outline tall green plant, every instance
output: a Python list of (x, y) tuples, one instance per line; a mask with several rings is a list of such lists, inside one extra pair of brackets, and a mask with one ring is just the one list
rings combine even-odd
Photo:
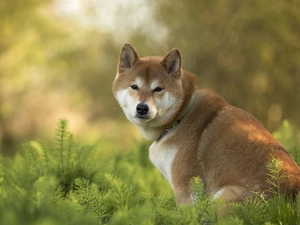
[[(299, 212), (296, 207), (300, 201), (299, 196), (296, 200), (286, 199), (281, 195), (280, 180), (286, 175), (280, 173), (280, 165), (274, 158), (268, 166), (269, 176), (268, 181), (272, 188), (268, 191), (274, 194), (272, 198), (266, 199), (263, 193), (258, 194), (252, 199), (247, 199), (241, 203), (237, 203), (227, 207), (224, 213), (218, 214), (224, 205), (222, 201), (212, 201), (210, 196), (206, 194), (203, 182), (198, 178), (193, 179), (191, 186), (193, 191), (194, 205), (180, 206), (176, 204), (170, 185), (154, 167), (148, 159), (146, 161), (148, 143), (142, 143), (121, 151), (112, 151), (99, 148), (98, 141), (91, 144), (79, 146), (74, 141), (66, 120), (62, 119), (58, 123), (53, 143), (47, 144), (40, 141), (32, 141), (23, 145), (23, 152), (11, 159), (0, 156), (0, 224), (31, 224), (35, 225), (52, 224), (58, 225), (63, 224), (148, 224), (229, 224), (299, 224)], [(96, 153), (101, 151), (101, 155)]]

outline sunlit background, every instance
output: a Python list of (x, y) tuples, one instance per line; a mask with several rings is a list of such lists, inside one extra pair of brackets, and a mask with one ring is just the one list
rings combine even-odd
[(283, 120), (287, 120), (294, 128), (300, 140), (300, 4), (298, 0), (279, 0), (275, 1), (247, 0), (189, 0), (185, 1), (157, 0), (150, 1), (142, 0), (43, 0), (1, 0), (0, 5), (0, 152), (11, 154), (16, 151), (23, 142), (34, 139), (52, 139), (52, 135), (59, 118), (68, 118), (71, 130), (78, 139), (83, 141), (101, 138), (104, 147), (120, 149), (125, 148), (142, 139), (138, 132), (125, 119), (111, 92), (111, 86), (116, 73), (119, 52), (124, 42), (131, 42), (136, 48), (140, 56), (153, 55), (165, 55), (172, 47), (179, 47), (182, 53), (184, 68), (198, 75), (200, 88), (211, 88), (220, 94), (230, 103), (252, 113), (272, 132), (279, 128)]

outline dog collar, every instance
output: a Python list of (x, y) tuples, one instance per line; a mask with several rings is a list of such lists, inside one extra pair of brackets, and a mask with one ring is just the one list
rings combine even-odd
[(158, 141), (166, 134), (170, 131), (174, 130), (178, 124), (179, 124), (189, 111), (191, 108), (195, 100), (195, 96), (193, 95), (190, 101), (188, 106), (185, 111), (182, 117), (174, 122), (174, 124), (173, 124), (162, 131), (156, 140), (157, 141)]

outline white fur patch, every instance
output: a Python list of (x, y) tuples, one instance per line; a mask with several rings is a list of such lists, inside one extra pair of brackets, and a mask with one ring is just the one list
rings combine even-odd
[(158, 87), (159, 87), (159, 81), (157, 80), (156, 80), (152, 81), (152, 83), (150, 85), (151, 90), (153, 90)]
[(212, 200), (213, 201), (216, 199), (220, 198), (223, 194), (225, 190), (225, 188), (222, 188), (220, 189), (213, 195)]
[(128, 93), (127, 89), (122, 89), (124, 90), (120, 90), (116, 92), (116, 98), (122, 108), (125, 107), (127, 107), (128, 106), (127, 101), (128, 97)]
[(137, 78), (136, 77), (135, 82), (134, 84), (138, 86), (138, 88), (142, 88), (145, 84), (143, 83), (145, 83), (143, 79)]
[(172, 166), (177, 150), (175, 147), (170, 147), (172, 146), (166, 147), (164, 148), (160, 143), (154, 142), (150, 147), (150, 159), (152, 162), (156, 167), (164, 176), (171, 184), (172, 170)]

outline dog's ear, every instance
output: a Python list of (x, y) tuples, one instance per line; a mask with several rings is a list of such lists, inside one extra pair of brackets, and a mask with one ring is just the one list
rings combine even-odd
[(173, 49), (168, 52), (168, 53), (161, 62), (161, 63), (166, 69), (168, 73), (169, 74), (174, 76), (177, 78), (179, 78), (181, 75), (181, 69), (182, 71), (181, 64), (181, 54), (178, 48), (173, 48)]
[(127, 43), (125, 43), (120, 53), (119, 61), (118, 66), (118, 73), (122, 73), (131, 68), (134, 63), (139, 60), (139, 59), (138, 55), (135, 49), (131, 44)]

